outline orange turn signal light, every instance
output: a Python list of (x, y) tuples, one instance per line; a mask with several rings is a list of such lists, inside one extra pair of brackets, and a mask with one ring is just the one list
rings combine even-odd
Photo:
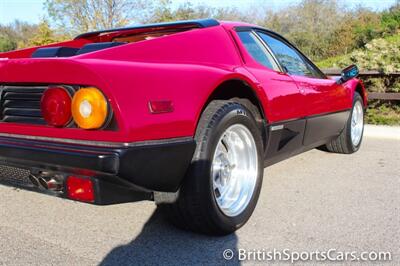
[(75, 122), (80, 128), (87, 129), (97, 129), (103, 126), (107, 120), (108, 114), (108, 106), (107, 101), (103, 93), (96, 88), (92, 87), (82, 88), (76, 92), (72, 100), (72, 105), (71, 109), (73, 118)]

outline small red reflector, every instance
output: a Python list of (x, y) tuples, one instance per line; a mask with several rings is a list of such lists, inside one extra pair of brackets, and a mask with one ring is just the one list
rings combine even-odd
[(69, 176), (67, 179), (66, 183), (67, 187), (67, 194), (70, 199), (87, 202), (94, 202), (94, 195), (93, 182), (88, 178), (84, 178), (73, 176)]
[(70, 121), (72, 117), (71, 110), (71, 97), (69, 93), (65, 89), (61, 87), (49, 87), (44, 93), (41, 99), (41, 109), (43, 117), (48, 124), (52, 126), (58, 127), (62, 127), (66, 125)]
[(173, 112), (174, 111), (173, 102), (169, 100), (162, 100), (158, 101), (149, 101), (149, 109), (151, 113), (156, 114), (162, 113)]

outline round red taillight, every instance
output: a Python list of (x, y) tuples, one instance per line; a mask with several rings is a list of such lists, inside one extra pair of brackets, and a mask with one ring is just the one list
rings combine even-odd
[(66, 125), (70, 122), (72, 117), (71, 112), (71, 97), (67, 90), (61, 87), (49, 87), (44, 93), (41, 99), (41, 109), (43, 117), (48, 124), (52, 126), (58, 127), (62, 127)]

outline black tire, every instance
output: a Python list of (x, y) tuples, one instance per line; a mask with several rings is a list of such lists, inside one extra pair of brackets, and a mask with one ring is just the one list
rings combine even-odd
[[(172, 204), (162, 204), (158, 206), (171, 222), (180, 228), (200, 233), (211, 235), (225, 235), (233, 232), (245, 224), (253, 212), (258, 199), (261, 187), (263, 175), (263, 145), (260, 128), (256, 121), (259, 114), (253, 114), (255, 111), (245, 107), (249, 102), (242, 104), (235, 99), (228, 101), (216, 100), (211, 102), (204, 111), (200, 119), (196, 132), (195, 138), (197, 145), (195, 153), (192, 162), (179, 193), (177, 201)], [(244, 210), (236, 216), (231, 217), (224, 214), (217, 205), (214, 195), (211, 173), (211, 162), (217, 144), (221, 136), (227, 128), (235, 124), (240, 124), (245, 126), (251, 133), (254, 139), (257, 151), (258, 169), (255, 186), (250, 201)]]
[[(363, 107), (363, 100), (359, 93), (355, 92), (353, 100), (352, 110), (351, 111), (347, 122), (344, 129), (343, 130), (340, 135), (325, 146), (327, 151), (335, 153), (347, 154), (351, 154), (359, 150), (360, 147), (362, 142), (364, 127), (364, 122), (363, 126), (361, 134), (361, 138), (358, 144), (356, 145), (353, 144), (351, 136), (351, 129), (352, 117), (355, 105), (359, 101)], [(364, 121), (364, 115), (363, 117), (363, 121)]]

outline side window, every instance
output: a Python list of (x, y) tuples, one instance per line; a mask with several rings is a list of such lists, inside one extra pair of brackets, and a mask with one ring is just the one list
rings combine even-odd
[(259, 36), (263, 39), (270, 48), (275, 55), (280, 64), (286, 68), (289, 74), (296, 75), (305, 76), (309, 77), (322, 78), (320, 74), (315, 70), (306, 62), (303, 59), (295, 50), (278, 39), (274, 38), (267, 34), (259, 32)]
[(252, 32), (248, 31), (242, 31), (237, 33), (242, 43), (251, 56), (259, 63), (270, 69), (274, 70), (279, 71), (279, 68), (271, 55), (258, 38)]

